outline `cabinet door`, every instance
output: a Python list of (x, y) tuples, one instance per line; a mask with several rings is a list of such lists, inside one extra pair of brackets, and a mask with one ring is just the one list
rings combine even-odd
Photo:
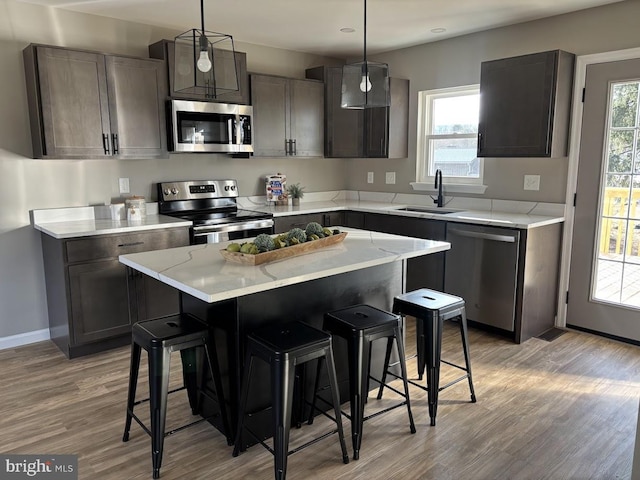
[(325, 156), (329, 158), (338, 158), (363, 157), (363, 146), (362, 142), (363, 132), (364, 115), (362, 110), (345, 109), (341, 108), (341, 97), (342, 69), (333, 67), (327, 69), (326, 88), (326, 123)]
[(372, 158), (386, 158), (388, 155), (388, 137), (389, 133), (388, 129), (389, 107), (381, 107), (377, 108), (365, 109), (365, 130), (364, 140), (365, 156)]
[(72, 344), (76, 345), (88, 343), (128, 333), (130, 329), (129, 304), (127, 288), (127, 268), (116, 259), (69, 266), (68, 271), (70, 290), (69, 292), (72, 316), (71, 324)]
[(148, 320), (177, 314), (180, 312), (179, 303), (179, 291), (176, 289), (144, 274), (138, 272), (131, 274), (135, 276), (135, 306), (136, 318), (132, 319), (133, 322)]
[(287, 138), (293, 140), (292, 150), (294, 156), (320, 157), (324, 155), (324, 84), (313, 80), (302, 80), (290, 79), (289, 84), (290, 106), (290, 132)]
[[(109, 109), (104, 59), (103, 55), (56, 48), (37, 47), (36, 52), (42, 120), (42, 133), (44, 137), (43, 156), (53, 158), (101, 157), (110, 153), (110, 134)], [(40, 135), (38, 131), (31, 135)]]
[(113, 154), (122, 156), (152, 158), (167, 157), (164, 94), (166, 88), (163, 62), (150, 59), (140, 59), (111, 56), (105, 56), (111, 125)]
[[(385, 214), (365, 214), (365, 229), (431, 240), (444, 240), (446, 235), (446, 222), (436, 220), (404, 217)], [(407, 260), (406, 287), (407, 291), (423, 288), (429, 288), (443, 292), (444, 282), (444, 272), (445, 252), (440, 252)]]
[(323, 218), (323, 213), (315, 213), (311, 214), (292, 215), (283, 217), (274, 217), (275, 229), (275, 233), (283, 233), (295, 228), (300, 228), (305, 229), (307, 224), (310, 222), (316, 222), (322, 224)]
[(262, 75), (251, 75), (251, 97), (253, 109), (254, 156), (270, 156), (285, 157), (287, 152), (287, 133), (285, 126), (288, 119), (288, 80), (284, 78)]
[(558, 51), (551, 51), (481, 63), (480, 100), (480, 113), (478, 133), (478, 157), (538, 157), (551, 156), (551, 136), (553, 121), (553, 111)]

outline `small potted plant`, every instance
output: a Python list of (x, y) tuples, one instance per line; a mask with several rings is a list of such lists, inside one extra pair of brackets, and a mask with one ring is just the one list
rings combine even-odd
[(298, 183), (292, 184), (287, 187), (287, 192), (288, 196), (292, 199), (292, 206), (299, 206), (300, 200), (304, 195), (303, 191), (305, 187), (302, 186)]

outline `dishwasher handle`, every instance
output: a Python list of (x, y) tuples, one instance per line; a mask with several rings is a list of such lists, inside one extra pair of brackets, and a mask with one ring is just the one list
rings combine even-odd
[(514, 243), (518, 240), (516, 235), (501, 235), (488, 233), (451, 228), (447, 231), (449, 233), (464, 237), (476, 238), (493, 241), (508, 243)]

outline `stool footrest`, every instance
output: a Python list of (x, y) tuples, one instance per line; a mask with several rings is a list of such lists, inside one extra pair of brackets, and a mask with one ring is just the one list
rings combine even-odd
[(379, 411), (363, 417), (363, 421), (366, 421), (373, 418), (390, 411), (399, 407), (404, 406), (407, 404), (406, 400), (402, 402), (386, 408)]
[[(135, 401), (133, 405), (136, 406), (146, 402), (150, 401), (150, 398), (148, 397), (143, 399)], [(168, 391), (167, 394), (170, 394), (183, 390), (187, 389), (185, 388), (187, 387), (184, 386)]]

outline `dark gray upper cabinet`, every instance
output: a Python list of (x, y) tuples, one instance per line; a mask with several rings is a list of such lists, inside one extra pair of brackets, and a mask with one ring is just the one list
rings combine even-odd
[(323, 156), (324, 135), (323, 130), (324, 89), (323, 83), (312, 80), (295, 79), (266, 75), (252, 74), (250, 78), (251, 84), (251, 100), (253, 111), (254, 156), (263, 156), (282, 157), (286, 156), (315, 157)]
[(341, 108), (341, 91), (342, 71), (341, 67), (317, 67), (306, 70), (306, 77), (325, 81), (325, 157), (336, 158), (402, 158), (408, 157), (408, 122), (409, 80), (390, 78), (391, 100), (391, 107), (358, 110)]
[[(150, 57), (166, 61), (167, 88), (166, 95), (171, 98), (215, 102), (222, 103), (245, 104), (249, 104), (250, 95), (247, 68), (246, 53), (236, 51), (235, 56), (236, 70), (238, 86), (238, 91), (221, 94), (214, 96), (212, 91), (203, 95), (182, 93), (173, 91), (174, 86), (175, 64), (175, 45), (173, 40), (161, 40), (148, 47)], [(223, 66), (231, 55), (231, 51), (217, 50), (216, 54), (221, 56), (222, 58), (213, 57), (214, 64)], [(228, 69), (231, 75), (233, 75), (233, 69)]]
[(480, 100), (480, 114), (478, 130), (478, 157), (562, 157), (567, 155), (570, 112), (575, 55), (559, 50), (551, 51), (485, 62), (481, 63)]
[(161, 158), (167, 156), (164, 104), (163, 99), (164, 86), (163, 63), (155, 60), (116, 56), (54, 47), (30, 45), (23, 51), (25, 68), (34, 158), (101, 158), (110, 157)]

